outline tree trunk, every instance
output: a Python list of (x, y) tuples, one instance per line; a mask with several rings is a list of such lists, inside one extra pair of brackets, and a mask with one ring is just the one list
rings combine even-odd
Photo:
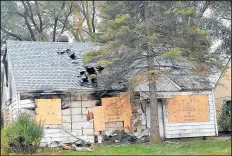
[(56, 29), (58, 21), (58, 18), (55, 18), (53, 30), (53, 42), (57, 41), (56, 40)]
[[(150, 142), (153, 143), (159, 143), (161, 142), (159, 129), (158, 112), (157, 95), (156, 82), (154, 81), (150, 81), (149, 84), (150, 102)], [(151, 43), (150, 43), (148, 39), (147, 48), (147, 59), (148, 69), (149, 71), (153, 71), (155, 69), (154, 66), (154, 57)], [(148, 15), (148, 5), (146, 0), (144, 4), (144, 8), (146, 27), (146, 33), (147, 37), (151, 36), (150, 25)], [(149, 79), (153, 79), (150, 77), (149, 75)]]
[[(81, 3), (83, 8), (83, 13), (86, 19), (88, 30), (91, 38), (92, 36), (92, 28), (91, 21), (88, 8), (88, 1), (83, 2)], [(85, 6), (84, 4), (85, 2)]]
[(92, 17), (92, 28), (94, 34), (95, 32), (95, 22), (94, 24), (95, 18), (95, 1), (93, 0), (92, 3), (93, 10)]

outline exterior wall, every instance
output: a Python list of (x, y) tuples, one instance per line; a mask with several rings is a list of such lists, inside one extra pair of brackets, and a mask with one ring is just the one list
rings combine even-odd
[(18, 100), (19, 102), (18, 98), (18, 94), (16, 94), (16, 95), (12, 97), (12, 117), (14, 121), (16, 120), (19, 114), (19, 104)]
[[(89, 98), (87, 93), (83, 93), (78, 93), (65, 94), (61, 97), (60, 97), (56, 95), (47, 96), (48, 99), (53, 98), (51, 97), (57, 98), (61, 98), (62, 103), (62, 107), (61, 111), (62, 115), (62, 124), (47, 125), (43, 125), (44, 129), (44, 136), (41, 142), (40, 146), (45, 146), (54, 147), (58, 146), (53, 142), (56, 141), (61, 142), (65, 142), (76, 141), (78, 137), (79, 138), (93, 143), (94, 141), (94, 131), (93, 120), (91, 120), (87, 121), (87, 116), (88, 112), (93, 112), (93, 106), (95, 106), (96, 102), (96, 100)], [(36, 112), (30, 109), (35, 108), (36, 104), (35, 103), (34, 98), (23, 98), (20, 102), (20, 112), (22, 113), (26, 113), (30, 114), (35, 117), (36, 117)], [(43, 97), (38, 97), (38, 93), (35, 98), (45, 98)]]
[[(157, 85), (156, 85), (158, 93), (159, 92), (167, 92), (176, 91), (180, 91), (181, 89), (178, 85), (169, 78), (167, 77), (162, 77), (158, 79), (157, 81)], [(149, 91), (149, 87), (148, 84), (141, 84), (137, 86), (134, 91), (137, 92), (145, 91), (145, 92)]]
[[(218, 135), (216, 119), (215, 113), (216, 115), (214, 101), (212, 91), (199, 91), (197, 92), (158, 92), (158, 97), (162, 97), (163, 99), (162, 100), (158, 100), (158, 113), (160, 133), (161, 138), (179, 138), (190, 137), (209, 136), (214, 136)], [(207, 122), (202, 122), (182, 123), (169, 123), (168, 120), (169, 115), (168, 112), (168, 105), (165, 99), (174, 97), (176, 95), (203, 95), (201, 94), (206, 94), (208, 95), (209, 113), (209, 121)], [(149, 129), (150, 125), (150, 120), (149, 115), (150, 113), (149, 104), (146, 105), (147, 126)], [(148, 99), (149, 98), (146, 93), (142, 93), (144, 99)]]
[(17, 93), (15, 84), (12, 72), (12, 69), (10, 65), (10, 61), (7, 54), (6, 60), (7, 58), (8, 68), (8, 87), (6, 84), (6, 80), (5, 69), (3, 68), (4, 69), (3, 82), (3, 86), (2, 101), (1, 109), (3, 110), (3, 114), (5, 114), (5, 117), (4, 122), (6, 122), (5, 125), (7, 125), (10, 121), (11, 119), (15, 120), (17, 117), (18, 116), (19, 104), (18, 94)]
[[(165, 138), (177, 138), (190, 137), (209, 136), (215, 136), (218, 134), (217, 129), (217, 125), (216, 121), (213, 96), (211, 91), (207, 92), (203, 92), (193, 93), (195, 94), (208, 94), (209, 102), (209, 121), (207, 122), (203, 122), (183, 123), (169, 123), (168, 120), (169, 115), (168, 114), (168, 106), (166, 102), (163, 106), (164, 113), (164, 117), (165, 133), (164, 132)], [(178, 92), (180, 93), (175, 93), (175, 95), (192, 95), (194, 94), (190, 92)]]
[(216, 85), (214, 92), (216, 108), (217, 119), (219, 118), (221, 111), (224, 100), (231, 100), (231, 59), (228, 64), (228, 66), (229, 68), (225, 70), (225, 71), (221, 76), (217, 84)]
[[(7, 59), (8, 67), (8, 87), (6, 84), (6, 76), (4, 71), (3, 89), (2, 104), (2, 108), (8, 107), (6, 106), (9, 105), (5, 103), (10, 99), (14, 97), (12, 96), (16, 96), (17, 93), (15, 84), (12, 72), (12, 69), (10, 65), (10, 60), (8, 58), (8, 54), (6, 58)], [(4, 70), (5, 72), (5, 69)]]

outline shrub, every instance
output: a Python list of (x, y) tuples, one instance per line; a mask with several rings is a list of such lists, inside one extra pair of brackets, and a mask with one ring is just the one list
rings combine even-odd
[(30, 154), (35, 153), (39, 146), (39, 144), (43, 136), (43, 128), (40, 126), (36, 125), (35, 121), (34, 120), (31, 116), (25, 114), (21, 114), (15, 122), (4, 129), (3, 129), (1, 134), (2, 136), (2, 147), (4, 152), (7, 153), (12, 152), (10, 153), (25, 154)]
[(221, 112), (220, 116), (218, 120), (218, 124), (221, 130), (224, 131), (229, 131), (227, 130), (231, 129), (231, 103), (227, 102), (224, 102)]

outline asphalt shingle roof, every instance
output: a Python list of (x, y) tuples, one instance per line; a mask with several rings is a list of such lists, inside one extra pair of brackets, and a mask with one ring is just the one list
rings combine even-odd
[[(7, 52), (9, 56), (9, 61), (11, 65), (17, 91), (60, 91), (81, 90), (92, 89), (92, 87), (85, 86), (81, 86), (78, 78), (80, 71), (85, 70), (83, 65), (82, 58), (83, 53), (89, 50), (94, 49), (99, 47), (91, 43), (78, 43), (56, 42), (45, 42), (23, 41), (7, 41)], [(72, 50), (70, 52), (75, 52), (76, 60), (72, 60), (67, 53), (62, 54), (58, 54), (58, 51), (64, 51), (68, 49)], [(75, 63), (71, 62), (75, 61)]]
[[(101, 47), (97, 45), (92, 43), (78, 43), (56, 42), (15, 41), (7, 41), (7, 52), (9, 56), (9, 61), (11, 65), (14, 79), (17, 91), (22, 92), (47, 91), (63, 91), (86, 90), (94, 90), (90, 82), (82, 86), (80, 82), (82, 81), (80, 76), (80, 72), (85, 70), (82, 60), (83, 53)], [(194, 75), (190, 76), (180, 74), (177, 69), (175, 74), (174, 70), (171, 75), (167, 76), (174, 82), (182, 89), (186, 90), (201, 89), (212, 89), (212, 87), (204, 78)], [(181, 61), (177, 61), (171, 62), (167, 60), (162, 60), (161, 57), (157, 63), (155, 60), (155, 64), (167, 65), (171, 64), (173, 65), (187, 68), (191, 70), (193, 67), (186, 62)], [(100, 89), (105, 89), (104, 84), (104, 80), (107, 74), (114, 76), (116, 71), (116, 76), (119, 71), (111, 69), (109, 73), (101, 74), (98, 78), (99, 85), (104, 87)], [(166, 91), (168, 87), (171, 83), (161, 81), (157, 85), (158, 91)], [(76, 60), (71, 59), (67, 53), (59, 54), (58, 53), (66, 50), (71, 49), (71, 52), (75, 52)], [(141, 69), (135, 69), (135, 71), (131, 71), (124, 76), (124, 79), (130, 79), (130, 77), (136, 73), (136, 71)], [(114, 82), (116, 85), (116, 89), (123, 87), (118, 82)], [(145, 62), (138, 64), (137, 68), (142, 67), (147, 64)], [(123, 71), (126, 67), (122, 67)]]

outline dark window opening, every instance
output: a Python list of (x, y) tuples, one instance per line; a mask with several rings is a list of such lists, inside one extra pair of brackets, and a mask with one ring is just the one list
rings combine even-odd
[(101, 100), (97, 100), (96, 102), (96, 106), (102, 106)]

